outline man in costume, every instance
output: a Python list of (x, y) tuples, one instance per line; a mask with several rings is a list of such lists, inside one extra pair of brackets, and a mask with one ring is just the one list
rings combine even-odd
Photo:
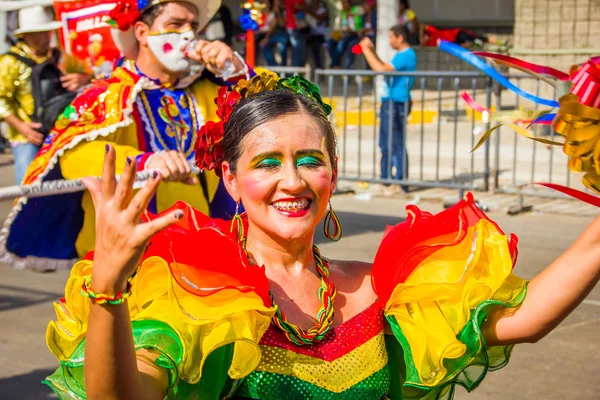
[[(85, 176), (100, 176), (105, 150), (110, 142), (116, 151), (118, 163), (117, 175), (133, 158), (137, 159), (139, 169), (158, 169), (165, 179), (149, 207), (149, 211), (160, 212), (182, 199), (212, 217), (225, 217), (233, 204), (213, 172), (207, 172), (196, 177), (192, 176), (188, 161), (193, 159), (195, 133), (205, 122), (216, 118), (214, 100), (220, 87), (227, 84), (218, 74), (229, 67), (232, 84), (239, 78), (248, 78), (250, 71), (239, 55), (221, 42), (195, 41), (196, 33), (205, 26), (220, 7), (222, 0), (130, 0), (117, 3), (112, 13), (115, 41), (125, 56), (124, 61), (108, 79), (95, 81), (65, 109), (28, 170), (23, 183), (32, 184), (59, 179), (76, 179)], [(92, 249), (94, 241), (94, 209), (88, 192), (31, 199), (22, 198), (17, 200), (0, 233), (0, 259), (16, 267), (49, 270), (71, 267), (73, 261)]]

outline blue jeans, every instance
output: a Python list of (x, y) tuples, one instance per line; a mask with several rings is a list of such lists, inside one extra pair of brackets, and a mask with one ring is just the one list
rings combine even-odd
[(331, 68), (336, 67), (340, 67), (342, 62), (342, 58), (345, 54), (344, 69), (349, 69), (351, 68), (355, 58), (355, 55), (351, 52), (352, 47), (360, 42), (360, 37), (354, 34), (350, 34), (348, 35), (344, 35), (341, 40), (337, 41), (329, 38), (328, 45), (328, 49), (331, 59)]
[[(382, 102), (380, 110), (380, 127), (379, 146), (382, 154), (381, 163), (381, 179), (388, 179), (391, 174), (393, 180), (402, 180), (407, 178), (408, 174), (408, 154), (406, 150), (405, 141), (404, 123), (405, 117), (405, 103), (388, 100)], [(391, 132), (391, 150), (389, 137), (390, 129), (389, 124), (392, 123)], [(391, 154), (391, 169), (389, 163), (389, 157)], [(407, 111), (410, 113), (410, 104)]]
[(274, 66), (278, 65), (275, 59), (273, 50), (275, 49), (281, 58), (281, 65), (286, 66), (287, 64), (287, 50), (289, 43), (288, 34), (284, 31), (279, 31), (273, 33), (269, 38), (268, 42), (265, 46), (261, 48), (263, 55), (268, 66)]
[(12, 150), (14, 158), (15, 176), (17, 184), (21, 184), (26, 172), (29, 165), (35, 157), (41, 146), (38, 146), (28, 142), (29, 143), (20, 143), (13, 146)]
[(298, 66), (303, 67), (306, 61), (307, 41), (307, 34), (305, 30), (292, 29), (288, 29), (290, 43), (292, 47), (292, 66)]

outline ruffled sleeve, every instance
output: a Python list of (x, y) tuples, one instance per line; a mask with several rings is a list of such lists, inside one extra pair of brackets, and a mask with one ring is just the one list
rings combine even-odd
[(392, 398), (415, 399), (452, 398), (456, 384), (471, 391), (482, 381), (488, 370), (498, 369), (507, 364), (513, 346), (487, 347), (481, 328), (488, 314), (498, 306), (517, 308), (525, 299), (527, 283), (511, 273), (517, 255), (515, 235), (508, 237), (475, 204), (469, 193), (463, 201), (435, 216), (409, 205), (407, 221), (387, 230), (373, 265), (373, 285), (396, 340), (388, 340), (388, 352), (396, 381), (392, 385)]
[[(155, 363), (169, 372), (168, 399), (202, 398), (218, 400), (229, 381), (241, 379), (253, 371), (260, 361), (259, 340), (268, 327), (274, 311), (268, 293), (268, 282), (262, 268), (249, 265), (244, 253), (222, 223), (207, 217), (183, 203), (178, 203), (173, 207), (184, 210), (185, 215), (181, 222), (154, 236), (132, 282), (133, 293), (128, 301), (135, 347), (139, 349), (148, 349), (159, 355)], [(61, 364), (55, 373), (44, 381), (63, 399), (86, 399), (83, 377), (85, 338), (90, 307), (89, 300), (81, 296), (81, 285), (92, 270), (92, 260), (86, 259), (77, 263), (73, 268), (65, 290), (65, 296), (55, 306), (57, 320), (49, 323), (46, 336), (48, 347)]]

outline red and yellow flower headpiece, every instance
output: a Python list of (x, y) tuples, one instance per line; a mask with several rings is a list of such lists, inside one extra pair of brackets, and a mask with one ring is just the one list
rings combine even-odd
[(141, 17), (141, 11), (148, 6), (148, 0), (119, 0), (109, 14), (110, 17), (109, 24), (117, 28), (122, 31), (128, 31)]
[(274, 73), (261, 73), (248, 81), (242, 80), (230, 90), (225, 86), (220, 88), (216, 99), (218, 122), (209, 121), (198, 130), (195, 146), (195, 164), (201, 170), (214, 170), (220, 176), (223, 157), (222, 142), (226, 124), (232, 111), (239, 101), (265, 91), (274, 90), (286, 90), (304, 96), (317, 103), (322, 107), (326, 115), (330, 114), (332, 107), (323, 102), (318, 86), (299, 76), (280, 79)]

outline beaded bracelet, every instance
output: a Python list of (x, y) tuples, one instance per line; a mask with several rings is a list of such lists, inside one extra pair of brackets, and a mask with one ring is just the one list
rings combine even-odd
[(120, 292), (114, 296), (109, 296), (105, 294), (99, 293), (94, 292), (90, 287), (91, 281), (91, 276), (87, 276), (84, 281), (81, 292), (84, 297), (88, 297), (93, 304), (105, 305), (104, 304), (114, 305), (118, 305), (124, 302), (127, 298), (131, 296), (132, 292), (132, 287), (131, 280), (128, 280), (127, 287), (125, 292)]

